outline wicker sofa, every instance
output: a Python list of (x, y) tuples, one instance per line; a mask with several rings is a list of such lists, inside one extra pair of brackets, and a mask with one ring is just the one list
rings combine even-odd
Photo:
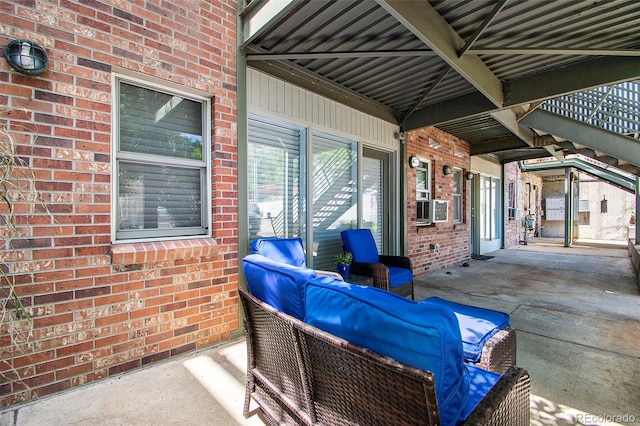
[(257, 411), (269, 424), (464, 424), (529, 425), (529, 377), (526, 371), (513, 366), (500, 375), (465, 363), (457, 319), (451, 311), (435, 304), (418, 303), (373, 287), (354, 286), (331, 277), (316, 277), (314, 271), (273, 262), (257, 254), (244, 263), (249, 291), (239, 290), (245, 313), (248, 353), (245, 416), (253, 414), (251, 400), (257, 402)]
[[(452, 310), (456, 315), (459, 325), (464, 348), (465, 360), (487, 370), (501, 373), (511, 366), (516, 365), (516, 331), (510, 327), (510, 320), (507, 314), (477, 307), (455, 303), (435, 297), (425, 299), (431, 303), (435, 303)], [(252, 253), (261, 255), (276, 262), (306, 269), (306, 256), (301, 238), (261, 238), (256, 240), (251, 244)], [(315, 270), (316, 276), (326, 275), (342, 279), (339, 274), (326, 271)], [(294, 308), (298, 319), (303, 319), (304, 315), (302, 306)], [(302, 300), (305, 296), (295, 292)], [(378, 266), (386, 270), (386, 266), (379, 264)], [(407, 296), (396, 290), (396, 294)], [(274, 297), (273, 293), (265, 297)], [(377, 288), (389, 289), (383, 286)]]

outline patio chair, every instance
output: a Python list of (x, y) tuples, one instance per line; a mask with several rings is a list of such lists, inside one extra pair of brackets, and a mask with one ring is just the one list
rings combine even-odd
[(353, 261), (351, 265), (351, 273), (358, 275), (373, 277), (373, 286), (407, 297), (414, 299), (413, 277), (411, 261), (408, 257), (387, 255), (380, 255), (370, 229), (352, 229), (341, 231), (344, 252), (351, 252), (353, 256)]

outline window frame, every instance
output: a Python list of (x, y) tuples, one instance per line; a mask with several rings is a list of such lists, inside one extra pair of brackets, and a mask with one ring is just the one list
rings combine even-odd
[[(431, 205), (424, 206), (424, 203), (428, 203), (432, 198), (432, 167), (431, 160), (427, 159), (419, 158), (420, 164), (415, 168), (416, 190), (416, 210), (419, 209), (422, 203), (423, 207), (423, 212), (426, 209), (427, 218), (418, 218), (417, 210), (416, 213), (416, 222), (418, 226), (430, 225), (433, 224), (433, 219), (431, 216)], [(418, 190), (418, 173), (421, 173), (424, 172), (426, 176), (425, 190)]]
[[(172, 240), (211, 236), (212, 207), (211, 184), (212, 169), (211, 162), (212, 155), (211, 148), (211, 98), (204, 95), (200, 92), (183, 90), (179, 87), (158, 81), (153, 81), (128, 75), (112, 73), (112, 171), (113, 187), (112, 192), (111, 235), (112, 243), (129, 243), (147, 241)], [(130, 151), (121, 151), (120, 146), (120, 87), (121, 83), (184, 98), (201, 104), (202, 140), (202, 159), (198, 160), (150, 154), (143, 154)], [(196, 169), (200, 170), (200, 203), (201, 215), (200, 226), (172, 228), (150, 229), (119, 230), (119, 189), (120, 162), (125, 162), (141, 164)]]
[[(454, 183), (458, 180), (458, 184), (457, 187), (459, 192), (452, 191), (453, 209), (453, 223), (464, 223), (463, 204), (464, 206), (463, 199), (464, 190), (463, 169), (455, 167), (453, 169), (453, 174), (452, 174)], [(456, 218), (456, 212), (460, 215)], [(454, 189), (456, 187), (454, 184)], [(458, 209), (456, 210), (456, 206)]]

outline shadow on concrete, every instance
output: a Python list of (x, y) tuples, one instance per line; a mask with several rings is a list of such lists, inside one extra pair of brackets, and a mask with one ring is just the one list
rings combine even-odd
[(543, 425), (640, 424), (640, 295), (626, 245), (608, 244), (604, 247), (594, 242), (566, 247), (559, 241), (537, 241), (532, 244), (486, 253), (495, 257), (488, 260), (470, 260), (468, 267), (457, 266), (432, 272), (416, 279), (416, 300), (434, 296), (511, 313), (512, 326), (517, 330), (518, 365), (530, 371), (532, 387), (532, 424)]

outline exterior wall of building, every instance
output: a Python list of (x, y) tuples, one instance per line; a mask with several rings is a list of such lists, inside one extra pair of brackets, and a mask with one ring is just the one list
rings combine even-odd
[(505, 170), (505, 247), (508, 248), (525, 242), (525, 235), (526, 217), (530, 216), (533, 221), (533, 230), (529, 230), (526, 239), (540, 235), (542, 214), (542, 177), (534, 173), (522, 173), (517, 162), (504, 164)]
[(247, 69), (247, 104), (250, 112), (275, 117), (306, 126), (329, 131), (335, 134), (360, 141), (372, 146), (395, 152), (399, 151), (399, 141), (393, 137), (399, 126), (366, 114), (332, 100), (309, 91), (255, 69)]
[[(574, 239), (588, 239), (618, 241), (624, 241), (635, 236), (630, 234), (631, 218), (635, 210), (635, 196), (605, 182), (599, 181), (583, 173), (574, 173)], [(564, 238), (565, 226), (564, 214), (557, 217), (548, 215), (549, 208), (548, 199), (564, 199), (565, 176), (563, 175), (545, 176), (543, 198), (546, 211), (542, 222), (544, 226), (541, 233), (542, 237)], [(601, 204), (606, 199), (607, 213), (602, 212)]]
[[(585, 174), (580, 174), (578, 183), (579, 187), (579, 202), (582, 201), (583, 209), (579, 210), (577, 222), (578, 227), (577, 238), (588, 239), (618, 241), (625, 241), (629, 238), (635, 238), (635, 228), (630, 232), (629, 228), (632, 224), (632, 217), (635, 213), (635, 195), (604, 182), (598, 181)], [(606, 212), (601, 211), (601, 202), (606, 199)]]
[(505, 247), (510, 247), (518, 244), (522, 237), (522, 224), (524, 216), (522, 210), (523, 188), (520, 169), (517, 162), (513, 162), (504, 165), (505, 187), (505, 198), (504, 202), (505, 208), (505, 213), (504, 217), (505, 225)]
[[(0, 43), (4, 46), (13, 38), (36, 40), (49, 54), (49, 70), (36, 78), (17, 74), (3, 59), (0, 63), (2, 119), (17, 142), (17, 152), (27, 162), (46, 210), (38, 203), (17, 203), (15, 213), (18, 234), (9, 242), (3, 238), (0, 260), (33, 321), (32, 331), (25, 322), (5, 318), (0, 331), (0, 406), (7, 406), (58, 392), (228, 339), (231, 332), (238, 328), (238, 282), (236, 94), (236, 26), (237, 6), (235, 1), (171, 0), (160, 2), (66, 2), (33, 0), (24, 2), (4, 2), (0, 14)], [(211, 98), (212, 188), (211, 237), (112, 245), (111, 233), (112, 215), (112, 73), (118, 71), (204, 94)]]
[[(483, 211), (481, 197), (482, 199), (482, 180), (486, 179), (499, 180), (501, 185), (505, 185), (502, 181), (502, 165), (476, 156), (471, 158), (471, 169), (476, 175), (472, 184), (477, 196), (475, 202), (476, 206), (472, 206), (475, 210), (475, 224), (477, 225), (475, 231), (476, 235), (475, 246), (473, 249), (474, 253), (482, 254), (500, 249), (502, 246), (502, 230), (503, 226), (502, 221), (506, 220), (502, 208), (497, 208), (493, 213), (499, 214), (501, 218), (488, 218), (484, 215), (490, 214), (492, 209)], [(499, 220), (501, 222), (496, 225), (500, 234), (492, 235), (490, 239), (486, 234), (484, 239), (481, 234), (482, 223), (486, 224), (490, 222), (492, 225)], [(499, 191), (501, 197), (503, 191), (500, 185)], [(506, 201), (502, 200), (501, 205), (505, 205)]]
[[(470, 194), (472, 181), (464, 179), (464, 172), (469, 171), (469, 147), (468, 143), (438, 129), (432, 127), (407, 133), (407, 157), (415, 156), (431, 161), (431, 199), (449, 200), (449, 221), (422, 227), (416, 226), (415, 212), (417, 211), (416, 190), (416, 176), (415, 169), (407, 168), (408, 219), (407, 238), (408, 256), (411, 258), (415, 276), (421, 276), (431, 271), (443, 268), (469, 259), (470, 219)], [(462, 223), (453, 223), (453, 175), (443, 175), (443, 168), (446, 165), (463, 169)], [(437, 141), (441, 146), (435, 149), (429, 145), (429, 138)], [(430, 244), (439, 244), (439, 250), (432, 249)]]

